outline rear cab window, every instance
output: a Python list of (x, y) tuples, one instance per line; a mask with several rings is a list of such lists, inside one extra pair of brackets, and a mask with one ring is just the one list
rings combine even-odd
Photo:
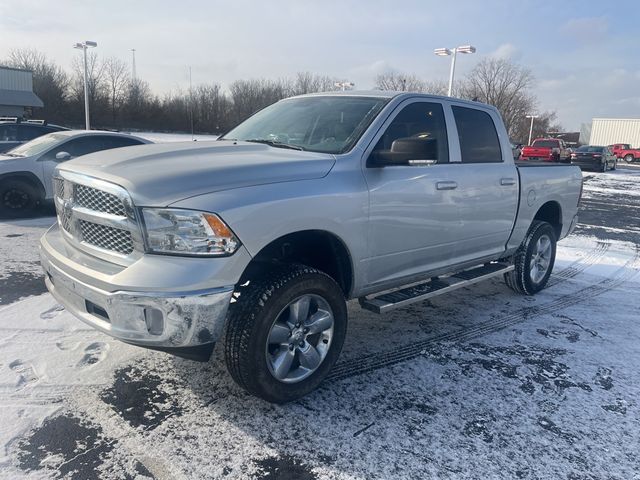
[(462, 160), (462, 163), (503, 163), (501, 148), (497, 131), (493, 120), (487, 112), (477, 109), (457, 106), (453, 105), (452, 109), (454, 116), (458, 133)]

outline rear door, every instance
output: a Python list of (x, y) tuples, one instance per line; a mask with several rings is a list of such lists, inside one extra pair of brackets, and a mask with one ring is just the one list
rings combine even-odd
[(455, 135), (459, 147), (453, 155), (460, 155), (459, 162), (452, 163), (456, 170), (451, 179), (457, 184), (454, 200), (458, 208), (459, 227), (456, 232), (457, 237), (454, 263), (461, 263), (496, 255), (505, 250), (505, 246), (512, 230), (517, 212), (519, 191), (517, 170), (510, 157), (508, 138), (501, 138), (498, 132), (507, 137), (504, 128), (495, 128), (502, 123), (497, 113), (493, 110), (453, 104), (451, 108), (455, 124), (455, 132), (450, 131), (450, 135)]

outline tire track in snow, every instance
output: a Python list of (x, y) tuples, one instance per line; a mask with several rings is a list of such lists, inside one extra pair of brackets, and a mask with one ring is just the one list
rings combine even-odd
[(327, 381), (337, 381), (371, 371), (390, 366), (421, 356), (428, 347), (441, 342), (463, 342), (478, 338), (522, 322), (532, 317), (553, 313), (557, 311), (580, 303), (607, 292), (622, 284), (636, 275), (640, 270), (640, 246), (636, 246), (634, 256), (630, 257), (625, 264), (618, 269), (610, 276), (595, 284), (572, 293), (565, 295), (540, 306), (524, 307), (510, 314), (483, 322), (476, 325), (453, 332), (446, 333), (400, 347), (391, 351), (374, 353), (360, 358), (337, 364), (327, 377)]
[(584, 258), (576, 260), (560, 271), (552, 275), (548, 284), (549, 287), (557, 284), (574, 277), (581, 273), (589, 267), (595, 264), (598, 260), (604, 256), (609, 249), (611, 245), (609, 242), (598, 240), (596, 248), (590, 251)]

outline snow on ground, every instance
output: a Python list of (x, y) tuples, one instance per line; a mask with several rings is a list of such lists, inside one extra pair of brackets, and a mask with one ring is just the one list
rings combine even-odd
[(612, 478), (640, 478), (640, 411), (640, 254), (637, 230), (640, 201), (626, 192), (638, 185), (640, 171), (620, 170), (607, 174), (585, 174), (584, 207), (578, 232), (561, 242), (550, 286), (534, 298), (515, 295), (496, 279), (381, 316), (360, 310), (355, 302), (349, 303), (349, 334), (338, 365), (320, 389), (302, 400), (278, 407), (249, 396), (232, 383), (224, 368), (220, 344), (211, 362), (200, 364), (125, 345), (91, 329), (60, 308), (43, 289), (37, 265), (37, 240), (54, 218), (0, 222), (0, 449), (0, 477), (5, 478), (211, 478), (365, 479), (412, 478)]

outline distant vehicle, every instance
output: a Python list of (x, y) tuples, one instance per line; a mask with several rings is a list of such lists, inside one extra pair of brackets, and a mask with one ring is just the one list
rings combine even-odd
[(636, 149), (632, 148), (630, 144), (625, 144), (622, 143), (618, 144), (614, 144), (609, 146), (618, 159), (624, 159), (627, 163), (631, 163), (639, 159), (640, 159), (640, 149)]
[(522, 152), (522, 145), (520, 144), (515, 144), (511, 141), (511, 147), (514, 160), (517, 161), (519, 160)]
[(64, 161), (90, 153), (121, 147), (153, 143), (144, 139), (125, 134), (98, 131), (68, 130), (45, 135), (23, 144), (0, 156), (0, 214), (5, 215), (18, 216), (27, 213), (44, 201), (53, 199), (52, 175), (55, 168)]
[(605, 172), (608, 170), (616, 170), (617, 158), (610, 148), (605, 146), (580, 146), (575, 152), (571, 154), (571, 163), (584, 169), (593, 169), (597, 171)]
[(21, 120), (15, 117), (0, 117), (0, 153), (5, 152), (17, 146), (41, 136), (58, 131), (64, 131), (69, 129), (64, 127), (47, 123), (43, 120)]
[(534, 140), (531, 146), (525, 146), (522, 150), (520, 160), (527, 161), (537, 161), (554, 162), (569, 163), (571, 151), (566, 146), (562, 139), (552, 138), (539, 138)]

